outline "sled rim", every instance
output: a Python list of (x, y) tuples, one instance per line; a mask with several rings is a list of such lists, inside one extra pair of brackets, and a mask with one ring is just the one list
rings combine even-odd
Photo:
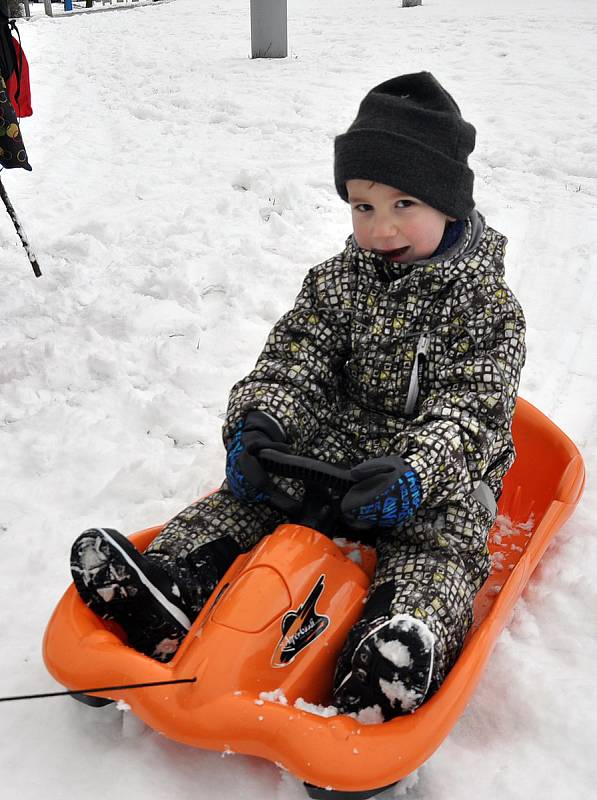
[[(470, 700), (493, 648), (528, 580), (554, 535), (573, 512), (582, 494), (585, 477), (583, 460), (576, 446), (555, 424), (526, 401), (519, 399), (514, 424), (515, 438), (532, 428), (538, 436), (552, 437), (560, 466), (559, 475), (553, 476), (552, 499), (545, 507), (527, 544), (479, 626), (469, 635), (460, 657), (435, 695), (412, 714), (380, 724), (366, 725), (344, 715), (322, 717), (289, 705), (260, 698), (258, 692), (231, 692), (202, 707), (200, 717), (210, 721), (204, 730), (176, 727), (176, 713), (192, 705), (192, 685), (112, 692), (106, 698), (125, 701), (147, 724), (176, 740), (206, 749), (237, 752), (262, 757), (279, 764), (309, 784), (344, 791), (361, 791), (387, 786), (407, 776), (423, 764), (445, 739)], [(188, 676), (178, 671), (184, 668), (185, 642), (170, 664), (161, 664), (127, 647), (84, 605), (71, 585), (58, 606), (47, 628), (43, 651), (49, 671), (62, 683), (75, 690), (84, 680), (89, 685), (129, 682), (139, 680), (165, 680)], [(89, 667), (79, 655), (83, 644), (104, 664), (100, 671), (80, 676)], [(143, 548), (160, 530), (158, 526), (141, 532), (132, 538)], [(77, 616), (77, 631), (63, 631), (67, 607)], [(191, 628), (190, 636), (200, 627), (203, 611)], [(64, 665), (65, 652), (74, 656)], [(56, 647), (58, 627), (62, 646)], [(520, 514), (527, 513), (523, 502)]]

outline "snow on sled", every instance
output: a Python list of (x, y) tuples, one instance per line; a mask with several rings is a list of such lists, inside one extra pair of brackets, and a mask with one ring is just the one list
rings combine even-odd
[[(162, 664), (128, 647), (117, 625), (100, 620), (86, 607), (71, 584), (56, 609), (45, 634), (44, 659), (51, 674), (68, 689), (194, 678), (194, 683), (107, 692), (79, 697), (93, 706), (123, 699), (146, 724), (179, 742), (206, 749), (256, 755), (278, 763), (303, 780), (310, 798), (364, 800), (416, 770), (444, 740), (469, 701), (493, 647), (516, 602), (552, 537), (575, 509), (584, 487), (584, 462), (574, 443), (531, 403), (519, 398), (512, 427), (518, 455), (504, 482), (497, 521), (489, 537), (494, 569), (475, 602), (475, 621), (459, 659), (436, 694), (413, 713), (384, 723), (366, 724), (346, 715), (320, 715), (330, 701), (333, 670), (343, 641), (361, 611), (375, 563), (373, 549), (333, 540), (304, 524), (282, 524), (250, 552), (239, 557), (221, 581), (171, 662)], [(278, 460), (276, 471), (301, 477), (309, 491), (323, 484), (337, 492), (347, 472), (311, 460), (266, 451)], [(161, 529), (157, 526), (130, 537), (142, 551)]]

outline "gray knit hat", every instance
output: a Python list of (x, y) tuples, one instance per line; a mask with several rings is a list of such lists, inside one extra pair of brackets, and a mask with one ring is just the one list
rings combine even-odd
[(448, 215), (461, 219), (466, 218), (474, 207), (473, 192), (474, 175), (466, 162), (475, 145), (475, 128), (463, 119), (456, 103), (429, 71), (395, 77), (373, 88), (362, 101), (356, 118), (346, 133), (335, 138), (335, 182), (338, 193), (347, 202), (346, 180), (365, 179), (393, 186), (417, 198)]

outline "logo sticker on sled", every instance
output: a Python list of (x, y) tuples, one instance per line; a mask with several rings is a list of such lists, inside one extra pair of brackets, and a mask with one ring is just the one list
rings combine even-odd
[(282, 635), (273, 653), (271, 662), (273, 667), (284, 667), (291, 663), (297, 655), (323, 633), (330, 623), (330, 617), (318, 613), (315, 607), (317, 601), (323, 592), (325, 577), (322, 573), (306, 599), (297, 610), (291, 610), (284, 615), (281, 625), (282, 629)]

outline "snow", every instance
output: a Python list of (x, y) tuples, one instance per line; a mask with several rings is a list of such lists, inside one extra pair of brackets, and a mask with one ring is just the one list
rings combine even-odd
[(379, 641), (377, 648), (383, 656), (396, 666), (409, 666), (411, 662), (411, 656), (410, 651), (407, 646), (398, 641), (388, 642)]
[(363, 561), (361, 547), (364, 546), (359, 543), (350, 541), (343, 537), (334, 537), (332, 540), (338, 547), (342, 549), (346, 557), (358, 565), (362, 565)]
[[(321, 717), (332, 717), (337, 715), (338, 711), (336, 707), (332, 705), (326, 706), (310, 702), (299, 696), (293, 704), (293, 708)], [(375, 706), (362, 709), (357, 713), (352, 713), (348, 715), (365, 725), (370, 724), (377, 724), (384, 721), (379, 706)], [(288, 701), (282, 689), (278, 688), (270, 692), (260, 692), (259, 699), (255, 700), (255, 704), (262, 705), (267, 701), (284, 705), (288, 705)]]
[(384, 723), (384, 718), (379, 705), (373, 705), (375, 706), (366, 707), (354, 713), (348, 715), (352, 716), (364, 725), (370, 725)]
[(338, 715), (338, 710), (333, 705), (325, 706), (312, 703), (299, 696), (294, 704), (294, 707), (300, 710), (305, 711), (314, 715), (324, 717), (330, 717)]
[(384, 695), (389, 700), (391, 705), (395, 706), (397, 701), (405, 711), (410, 711), (420, 704), (422, 693), (415, 690), (406, 688), (403, 682), (399, 680), (388, 681), (380, 677), (379, 684)]
[[(366, 89), (395, 74), (429, 68), (452, 92), (479, 132), (474, 157), (477, 205), (509, 239), (507, 274), (528, 315), (528, 357), (520, 392), (562, 427), (584, 451), (589, 478), (584, 500), (544, 557), (499, 641), (473, 701), (445, 743), (413, 777), (388, 795), (454, 800), (475, 794), (485, 800), (571, 800), (590, 793), (597, 777), (593, 751), (597, 733), (594, 668), (597, 658), (597, 542), (593, 534), (597, 497), (591, 477), (597, 466), (597, 268), (596, 5), (593, 0), (426, 0), (420, 8), (402, 9), (399, 0), (305, 0), (289, 4), (289, 58), (251, 61), (247, 0), (177, 0), (124, 13), (90, 14), (51, 20), (33, 3), (34, 21), (19, 26), (31, 65), (35, 116), (22, 122), (33, 173), (3, 172), (3, 179), (45, 273), (36, 280), (6, 214), (0, 213), (0, 267), (4, 282), (0, 308), (0, 457), (3, 463), (0, 515), (1, 694), (10, 695), (56, 689), (40, 658), (41, 641), (49, 615), (69, 579), (68, 554), (73, 537), (86, 528), (103, 524), (128, 533), (163, 521), (222, 479), (224, 461), (219, 432), (230, 386), (251, 367), (272, 323), (291, 304), (308, 267), (339, 251), (350, 229), (347, 209), (334, 192), (332, 176), (332, 138), (349, 124)], [(64, 698), (1, 704), (1, 796), (32, 800), (170, 797), (294, 800), (305, 796), (299, 782), (273, 764), (239, 755), (229, 760), (169, 741), (114, 706), (93, 710)]]
[(259, 698), (261, 702), (266, 701), (275, 702), (279, 703), (283, 705), (288, 705), (288, 700), (285, 695), (284, 691), (280, 688), (276, 688), (276, 689), (270, 692), (260, 692)]

